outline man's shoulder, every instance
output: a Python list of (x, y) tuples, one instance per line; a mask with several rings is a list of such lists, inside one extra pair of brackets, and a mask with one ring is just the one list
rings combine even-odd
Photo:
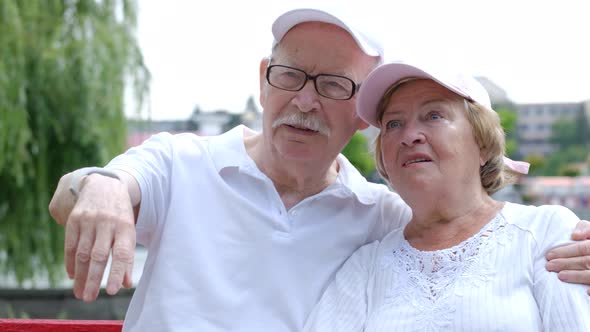
[(150, 139), (155, 139), (165, 144), (169, 144), (171, 148), (177, 151), (187, 151), (196, 152), (195, 149), (200, 150), (203, 152), (210, 152), (215, 151), (220, 154), (224, 151), (227, 153), (232, 153), (238, 151), (243, 146), (244, 132), (249, 129), (242, 125), (225, 132), (217, 135), (202, 135), (197, 132), (188, 132), (169, 134), (171, 133), (160, 133), (154, 136)]
[(367, 180), (343, 154), (340, 154), (337, 160), (340, 166), (340, 174), (342, 183), (350, 189), (363, 203), (373, 204), (381, 202), (394, 202), (402, 199), (398, 195), (390, 190), (386, 185), (379, 183), (375, 183)]

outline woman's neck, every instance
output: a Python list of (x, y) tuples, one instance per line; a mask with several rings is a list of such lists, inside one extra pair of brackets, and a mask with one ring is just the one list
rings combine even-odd
[(407, 241), (416, 249), (427, 251), (444, 249), (459, 244), (475, 234), (491, 220), (503, 207), (503, 203), (494, 200), (484, 192), (480, 195), (466, 197), (461, 201), (452, 199), (447, 196), (436, 201), (429, 201), (430, 205), (407, 203), (412, 207), (413, 213), (412, 219), (405, 229), (404, 234)]

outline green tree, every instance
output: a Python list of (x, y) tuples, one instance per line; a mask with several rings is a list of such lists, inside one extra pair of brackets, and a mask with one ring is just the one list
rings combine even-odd
[(517, 115), (515, 111), (506, 106), (499, 106), (496, 110), (500, 118), (501, 124), (505, 132), (506, 136), (506, 154), (511, 157), (514, 157), (514, 155), (518, 150), (517, 138), (516, 131), (517, 119)]
[(346, 146), (342, 152), (347, 158), (359, 171), (363, 176), (367, 177), (372, 174), (375, 170), (375, 166), (373, 157), (369, 151), (369, 144), (367, 139), (364, 134), (357, 132), (353, 136), (351, 140)]
[(580, 109), (573, 120), (567, 120), (565, 119), (559, 120), (553, 124), (552, 129), (551, 143), (555, 144), (559, 147), (549, 158), (547, 163), (543, 170), (543, 175), (556, 175), (577, 176), (581, 171), (571, 164), (576, 163), (584, 163), (589, 157), (588, 152), (590, 149), (590, 129), (588, 124), (588, 120), (583, 109)]
[(549, 142), (559, 145), (561, 148), (578, 144), (579, 142), (576, 123), (572, 120), (560, 119), (555, 122), (552, 126), (552, 134)]
[(544, 167), (545, 163), (545, 159), (543, 156), (539, 155), (533, 155), (526, 156), (525, 161), (530, 164), (530, 175), (541, 175), (541, 173)]
[(581, 174), (580, 169), (571, 165), (565, 165), (561, 166), (558, 172), (558, 174), (559, 176), (576, 177), (580, 175)]
[(139, 110), (148, 91), (149, 76), (136, 41), (136, 3), (130, 0), (0, 0), (0, 141), (0, 251), (0, 271), (4, 276), (12, 272), (20, 283), (45, 270), (51, 283), (63, 275), (63, 229), (50, 219), (47, 209), (51, 195), (61, 175), (73, 169), (86, 165), (102, 165), (111, 157), (123, 150), (126, 136), (124, 112), (124, 86), (131, 86)]
[(568, 174), (573, 174), (568, 170), (570, 164), (583, 162), (587, 159), (588, 152), (587, 148), (581, 145), (571, 145), (559, 150), (548, 157), (544, 166), (540, 174), (548, 176), (554, 176), (563, 175), (563, 171)]

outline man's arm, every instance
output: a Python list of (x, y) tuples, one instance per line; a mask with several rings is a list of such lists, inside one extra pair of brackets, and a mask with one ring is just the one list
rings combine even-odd
[(548, 224), (542, 226), (544, 233), (539, 233), (539, 241), (534, 262), (533, 290), (535, 299), (540, 311), (544, 331), (589, 331), (590, 325), (590, 298), (584, 292), (585, 286), (561, 282), (553, 272), (547, 272), (545, 268), (545, 260), (543, 256), (546, 249), (571, 241), (569, 233), (580, 219), (572, 212), (564, 207), (552, 207), (553, 213), (547, 216)]
[(107, 284), (107, 293), (114, 294), (122, 287), (132, 287), (131, 279), (135, 244), (135, 223), (141, 198), (138, 183), (129, 173), (117, 171), (120, 180), (98, 174), (91, 174), (83, 178), (77, 201), (69, 190), (73, 173), (68, 173), (61, 178), (49, 206), (49, 212), (58, 224), (64, 225), (66, 229), (65, 240), (65, 263), (68, 276), (74, 280), (74, 293), (77, 298), (89, 301), (96, 299), (109, 255), (112, 249), (112, 262)]
[[(571, 239), (578, 241), (575, 243), (555, 248), (549, 251), (546, 255), (547, 262), (546, 267), (548, 271), (559, 272), (558, 276), (560, 280), (571, 283), (576, 283), (590, 285), (590, 222), (583, 220), (577, 224)], [(590, 295), (590, 289), (587, 289), (588, 295)]]

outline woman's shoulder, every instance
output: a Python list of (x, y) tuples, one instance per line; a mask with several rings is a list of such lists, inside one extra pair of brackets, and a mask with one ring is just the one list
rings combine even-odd
[(577, 217), (571, 210), (566, 207), (558, 205), (543, 205), (539, 206), (525, 205), (507, 202), (501, 212), (508, 223), (514, 224), (525, 227), (533, 225), (540, 220), (560, 220), (567, 223), (576, 222), (580, 220)]
[(573, 230), (580, 219), (569, 209), (563, 206), (555, 205), (529, 206), (507, 202), (501, 213), (508, 224), (514, 225), (517, 228), (530, 233), (540, 242), (544, 241), (548, 236), (557, 236), (563, 238), (563, 240), (569, 239)]

